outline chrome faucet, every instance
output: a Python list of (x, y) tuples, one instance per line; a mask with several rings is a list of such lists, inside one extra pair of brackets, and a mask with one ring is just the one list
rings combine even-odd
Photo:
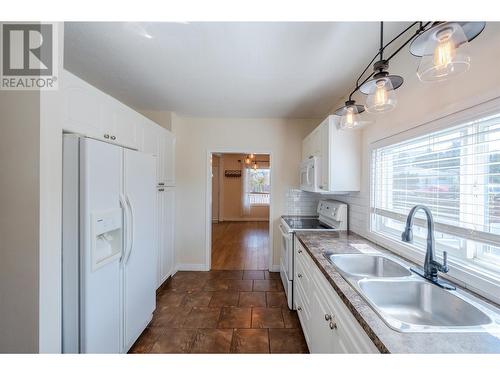
[(428, 207), (421, 205), (416, 205), (411, 209), (407, 218), (405, 229), (401, 237), (404, 242), (413, 242), (413, 233), (412, 229), (414, 217), (417, 211), (421, 209), (425, 212), (427, 219), (427, 248), (426, 252), (423, 272), (418, 269), (410, 268), (413, 272), (423, 277), (433, 283), (445, 289), (454, 290), (455, 287), (443, 281), (438, 278), (438, 272), (448, 273), (449, 269), (447, 263), (447, 252), (443, 251), (443, 264), (439, 263), (435, 258), (435, 254), (434, 249), (435, 245), (434, 236), (434, 223), (432, 213)]

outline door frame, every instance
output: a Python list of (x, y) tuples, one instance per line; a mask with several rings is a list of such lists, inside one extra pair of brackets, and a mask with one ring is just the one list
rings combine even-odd
[[(269, 155), (269, 165), (271, 170), (270, 177), (271, 190), (270, 192), (269, 215), (269, 228), (268, 269), (272, 272), (273, 264), (274, 247), (273, 236), (273, 197), (273, 182), (274, 178), (273, 157), (272, 151), (264, 149), (255, 149), (249, 152), (247, 148), (214, 148), (207, 150), (206, 159), (206, 208), (205, 221), (206, 225), (205, 230), (205, 270), (208, 271), (211, 269), (212, 237), (212, 154), (248, 154), (252, 153), (257, 154), (264, 154)], [(223, 171), (219, 169), (219, 174), (223, 172)]]

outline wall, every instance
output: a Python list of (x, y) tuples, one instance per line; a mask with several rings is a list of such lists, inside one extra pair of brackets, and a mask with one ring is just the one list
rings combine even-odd
[(157, 111), (139, 110), (135, 110), (164, 128), (168, 130), (172, 130), (172, 112), (168, 111)]
[(254, 119), (235, 119), (197, 118), (173, 116), (173, 129), (177, 142), (176, 157), (177, 189), (176, 222), (176, 251), (177, 261), (183, 268), (204, 269), (206, 261), (207, 226), (207, 194), (208, 152), (247, 152), (251, 150), (256, 153), (270, 153), (272, 166), (271, 175), (271, 218), (273, 237), (273, 263), (276, 267), (279, 263), (279, 218), (285, 211), (286, 194), (289, 188), (298, 186), (298, 171), (300, 160), (302, 139), (321, 121), (317, 120)]
[[(404, 131), (455, 112), (500, 96), (500, 77), (496, 64), (500, 59), (500, 49), (496, 47), (500, 44), (500, 23), (488, 22), (484, 31), (470, 44), (471, 66), (469, 71), (451, 80), (437, 83), (423, 83), (419, 81), (416, 75), (418, 64), (418, 59), (410, 55), (407, 48), (403, 49), (395, 60), (391, 61), (390, 71), (403, 76), (405, 80), (404, 84), (396, 92), (398, 100), (397, 106), (392, 112), (375, 116), (376, 123), (368, 125), (362, 130), (362, 187), (361, 192), (335, 198), (350, 203), (350, 229), (362, 235), (369, 236), (369, 227), (370, 161), (369, 148), (371, 143), (381, 139)], [(331, 112), (343, 105), (344, 100), (340, 100)], [(365, 99), (358, 95), (357, 100), (363, 103)]]
[(39, 199), (40, 178), (39, 161), (40, 139), (40, 93), (35, 91), (0, 91), (1, 134), (0, 139), (0, 299), (0, 353), (32, 353), (38, 351), (39, 343)]
[[(243, 177), (237, 178), (229, 178), (224, 176), (224, 170), (242, 170), (242, 166), (241, 161), (243, 161), (246, 155), (244, 154), (222, 154), (220, 158), (221, 187), (220, 196), (221, 221), (246, 221), (261, 220), (265, 221), (269, 220), (269, 206), (252, 206), (247, 214), (243, 212), (242, 196), (243, 182)], [(256, 160), (262, 161), (260, 164), (264, 167), (269, 167), (269, 155), (256, 155)]]

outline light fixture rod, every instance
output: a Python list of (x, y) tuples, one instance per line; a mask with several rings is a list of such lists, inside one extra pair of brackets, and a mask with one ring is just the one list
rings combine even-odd
[(406, 46), (409, 43), (424, 30), (426, 26), (430, 24), (430, 22), (427, 22), (424, 26), (419, 28), (412, 37), (411, 37), (402, 45), (392, 54), (391, 55), (386, 61), (390, 61), (396, 54), (400, 52), (400, 50)]
[(381, 22), (380, 29), (381, 30), (380, 39), (381, 44), (378, 52), (372, 59), (357, 79), (355, 88), (353, 90), (349, 95), (349, 100), (352, 100), (352, 95), (366, 82), (372, 77), (374, 73), (372, 73), (367, 77), (361, 83), (359, 82), (368, 69), (372, 66), (373, 62), (380, 56), (381, 61), (382, 59), (384, 50), (395, 41), (397, 40), (417, 24), (419, 24), (418, 30), (399, 48), (388, 58), (386, 60), (387, 62), (391, 60), (395, 55), (418, 35), (422, 33), (425, 29), (432, 22), (426, 22), (424, 25), (422, 21), (416, 21), (411, 24), (385, 45), (383, 45), (383, 22)]
[(380, 46), (379, 50), (380, 60), (383, 60), (383, 53), (384, 49), (383, 40), (383, 29), (384, 29), (383, 25), (383, 21), (381, 21), (380, 24)]

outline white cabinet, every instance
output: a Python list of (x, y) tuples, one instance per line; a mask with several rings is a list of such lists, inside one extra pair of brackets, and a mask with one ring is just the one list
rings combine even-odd
[(175, 137), (173, 133), (148, 120), (145, 121), (143, 128), (141, 151), (157, 156), (157, 184), (163, 186), (175, 186)]
[(378, 353), (379, 351), (337, 294), (298, 240), (295, 239), (295, 262), (296, 266), (294, 288), (294, 297), (299, 318), (309, 349), (311, 353)]
[(63, 71), (61, 93), (60, 92), (63, 109), (63, 130), (76, 133), (135, 149), (139, 146), (142, 133), (141, 115), (117, 100), (85, 82), (67, 71)]
[(302, 161), (315, 156), (321, 157), (321, 134), (320, 127), (316, 127), (303, 141), (302, 150)]
[(323, 193), (344, 193), (360, 190), (361, 166), (361, 159), (362, 155), (361, 144), (361, 135), (359, 131), (353, 130), (344, 130), (338, 129), (333, 116), (329, 116), (303, 140), (302, 151), (303, 160), (313, 156), (319, 157), (321, 166), (320, 181), (319, 187)]
[(167, 186), (175, 186), (175, 147), (176, 143), (175, 136), (170, 131), (166, 131), (165, 142), (164, 168), (164, 172), (165, 182)]
[(65, 74), (62, 81), (61, 93), (61, 99), (63, 118), (63, 125), (65, 130), (80, 134), (84, 134), (94, 138), (99, 138), (103, 136), (103, 126), (101, 108), (103, 97), (104, 95), (83, 81), (70, 74)]
[(143, 152), (154, 155), (158, 157), (159, 147), (158, 143), (159, 143), (158, 139), (160, 135), (161, 129), (158, 125), (154, 123), (154, 122), (144, 118), (143, 121), (143, 131), (142, 144), (139, 149)]
[(119, 101), (112, 99), (112, 118), (113, 124), (112, 137), (116, 137), (113, 141), (127, 147), (134, 148), (138, 148), (138, 136), (141, 126), (141, 116), (136, 112), (127, 107)]
[(158, 287), (170, 276), (173, 274), (175, 261), (174, 250), (174, 226), (175, 204), (175, 191), (173, 187), (158, 187), (157, 200), (157, 220), (156, 231), (158, 258)]

